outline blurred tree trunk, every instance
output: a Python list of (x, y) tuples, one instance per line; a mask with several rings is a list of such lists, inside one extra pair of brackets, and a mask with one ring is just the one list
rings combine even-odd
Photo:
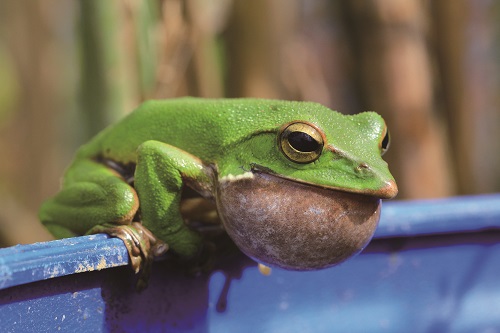
[(118, 116), (113, 115), (118, 114), (123, 107), (122, 103), (123, 82), (128, 82), (123, 75), (123, 67), (119, 65), (127, 55), (123, 50), (123, 44), (118, 41), (118, 18), (116, 14), (118, 7), (115, 2), (111, 1), (88, 0), (79, 2), (81, 14), (79, 23), (81, 39), (81, 72), (80, 101), (79, 105), (82, 115), (81, 119), (84, 132), (82, 141), (86, 141)]
[(191, 26), (190, 42), (193, 53), (192, 71), (193, 75), (192, 95), (208, 98), (220, 98), (224, 96), (223, 71), (223, 64), (222, 62), (219, 37), (220, 30), (224, 27), (230, 2), (220, 0), (215, 3), (202, 0), (188, 0), (187, 7), (188, 20)]
[[(19, 242), (30, 242), (49, 238), (48, 234), (38, 221), (34, 213), (38, 210), (40, 198), (45, 197), (57, 186), (63, 166), (59, 162), (65, 158), (60, 149), (64, 144), (60, 135), (58, 118), (62, 114), (64, 95), (69, 90), (62, 82), (67, 64), (62, 51), (62, 45), (55, 42), (58, 37), (55, 26), (51, 24), (49, 12), (44, 11), (44, 6), (56, 6), (55, 1), (49, 1), (43, 3), (39, 1), (8, 1), (2, 3), (2, 10), (9, 14), (4, 16), (7, 29), (6, 38), (13, 59), (19, 85), (19, 99), (11, 118), (1, 133), (2, 174), (9, 176), (2, 180), (0, 185), (5, 186), (5, 193), (0, 195), (5, 206), (0, 215), (0, 224), (4, 225), (1, 238), (9, 245)], [(65, 10), (67, 16), (73, 7), (62, 5), (57, 10)], [(18, 237), (12, 235), (24, 235)]]
[(498, 27), (498, 12), (492, 11), (491, 2), (479, 1), (472, 2), (463, 0), (450, 2), (446, 1), (436, 1), (430, 2), (435, 36), (434, 43), (437, 55), (438, 72), (441, 78), (439, 88), (443, 109), (446, 110), (450, 132), (454, 162), (457, 172), (457, 184), (460, 194), (471, 193), (491, 192), (500, 189), (500, 180), (498, 171), (500, 167), (500, 134), (498, 130), (500, 119), (498, 92), (500, 67), (498, 63), (498, 41), (498, 36), (495, 36), (495, 23)]
[(87, 140), (105, 127), (131, 111), (144, 99), (150, 96), (155, 83), (156, 62), (157, 56), (153, 32), (158, 22), (159, 5), (156, 0), (152, 0), (136, 2), (132, 1), (117, 1), (83, 0), (79, 2), (81, 11), (80, 21), (81, 63), (80, 109), (85, 127), (83, 142)]
[(434, 37), (434, 44), (436, 48), (439, 74), (441, 81), (438, 88), (442, 99), (442, 106), (447, 115), (449, 128), (452, 156), (455, 163), (457, 189), (460, 194), (471, 190), (473, 185), (465, 181), (471, 173), (472, 143), (473, 137), (462, 130), (472, 123), (467, 113), (468, 108), (462, 96), (465, 92), (464, 67), (464, 59), (466, 46), (464, 33), (466, 28), (465, 19), (467, 7), (463, 1), (455, 1), (451, 3), (444, 1), (431, 2), (431, 8)]
[(232, 4), (232, 0), (220, 0), (216, 2), (199, 0), (162, 0), (161, 5), (162, 20), (159, 30), (159, 41), (160, 55), (156, 78), (156, 85), (152, 98), (170, 98), (189, 95), (194, 96), (215, 98), (224, 96), (224, 65), (223, 48), (220, 36), (221, 31), (225, 26), (229, 10)]
[(448, 146), (445, 128), (434, 109), (433, 85), (430, 60), (427, 48), (427, 26), (422, 0), (392, 0), (380, 1), (357, 0), (341, 2), (346, 20), (346, 32), (352, 42), (352, 56), (355, 57), (359, 87), (365, 109), (372, 109), (382, 114), (387, 121), (392, 137), (391, 149), (386, 156), (400, 188), (400, 198), (415, 198), (447, 196), (454, 192), (452, 180), (454, 171), (448, 159)]
[(233, 5), (233, 11), (226, 30), (228, 76), (227, 95), (231, 97), (287, 98), (287, 93), (281, 77), (281, 72), (283, 57), (282, 50), (284, 45), (295, 30), (296, 1), (282, 0), (269, 1), (265, 0), (255, 0), (251, 1), (235, 1)]

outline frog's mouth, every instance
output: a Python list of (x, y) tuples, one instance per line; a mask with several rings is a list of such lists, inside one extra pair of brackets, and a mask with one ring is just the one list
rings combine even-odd
[(397, 185), (394, 180), (389, 180), (384, 183), (384, 185), (377, 189), (362, 189), (338, 187), (325, 185), (320, 185), (302, 180), (285, 176), (275, 172), (272, 170), (263, 166), (255, 164), (251, 164), (251, 173), (264, 173), (293, 182), (299, 183), (315, 187), (319, 187), (324, 189), (337, 191), (357, 194), (370, 196), (381, 199), (389, 199), (393, 198), (397, 195), (398, 191)]
[(216, 199), (219, 215), (228, 234), (242, 251), (250, 257), (263, 264), (295, 270), (313, 270), (333, 266), (361, 251), (372, 237), (380, 217), (380, 198), (373, 196), (314, 186), (255, 168), (244, 176), (235, 177), (232, 181), (219, 182)]

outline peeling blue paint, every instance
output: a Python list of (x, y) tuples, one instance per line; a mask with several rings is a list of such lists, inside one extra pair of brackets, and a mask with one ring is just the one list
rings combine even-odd
[(128, 264), (128, 254), (121, 240), (114, 238), (110, 238), (106, 235), (100, 234), (38, 243), (27, 245), (19, 245), (4, 249), (0, 249), (0, 288), (5, 288), (21, 284), (58, 277), (71, 274), (104, 269)]
[(361, 255), (337, 267), (315, 272), (290, 272), (275, 268), (270, 276), (264, 276), (243, 256), (209, 274), (190, 276), (169, 267), (167, 262), (155, 262), (149, 288), (140, 293), (135, 291), (133, 272), (127, 267), (128, 261), (126, 249), (120, 240), (102, 235), (87, 236), (51, 242), (17, 246), (0, 250), (0, 321), (3, 332), (45, 331), (142, 332), (361, 332), (500, 332), (500, 194), (435, 200), (390, 202), (384, 204), (381, 221), (374, 240)]

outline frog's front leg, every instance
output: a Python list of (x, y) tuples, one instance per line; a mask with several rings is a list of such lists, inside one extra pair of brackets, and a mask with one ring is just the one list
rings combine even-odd
[(212, 186), (212, 173), (210, 168), (206, 166), (196, 157), (173, 146), (157, 141), (146, 141), (137, 150), (138, 155), (135, 173), (134, 186), (138, 193), (140, 204), (140, 215), (143, 226), (150, 230), (155, 237), (166, 243), (171, 251), (182, 258), (189, 259), (199, 254), (203, 245), (201, 235), (195, 231), (188, 228), (184, 221), (179, 210), (182, 188), (188, 184), (203, 193), (209, 193)]

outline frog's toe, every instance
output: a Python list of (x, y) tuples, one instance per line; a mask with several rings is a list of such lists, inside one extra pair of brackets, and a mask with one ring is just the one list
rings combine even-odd
[(148, 229), (138, 222), (134, 222), (129, 225), (115, 225), (111, 224), (99, 225), (90, 230), (88, 234), (104, 233), (122, 240), (126, 246), (129, 256), (132, 269), (138, 276), (138, 289), (146, 288), (150, 273), (152, 264), (155, 257), (159, 257), (168, 251), (168, 245), (155, 237)]

